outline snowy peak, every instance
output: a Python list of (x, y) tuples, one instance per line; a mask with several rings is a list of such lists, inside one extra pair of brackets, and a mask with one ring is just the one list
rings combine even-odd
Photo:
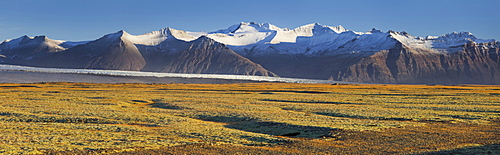
[(6, 50), (20, 48), (28, 46), (47, 46), (60, 50), (65, 49), (65, 48), (60, 46), (66, 41), (56, 40), (54, 40), (50, 39), (43, 35), (39, 36), (31, 37), (24, 35), (24, 36), (14, 39), (10, 40), (6, 40), (0, 44), (0, 50)]
[(108, 34), (104, 36), (97, 40), (101, 40), (114, 41), (120, 38), (125, 34), (129, 34), (123, 30), (119, 30), (121, 31), (118, 31), (114, 33)]
[(15, 39), (3, 41), (7, 44), (18, 45), (31, 44), (44, 42), (50, 40), (45, 36), (40, 36), (30, 37), (26, 35), (23, 36)]
[(463, 46), (466, 44), (476, 43), (480, 43), (495, 42), (495, 40), (491, 39), (479, 39), (469, 32), (456, 32), (450, 33), (437, 37), (432, 36), (422, 37), (418, 37), (412, 36), (404, 31), (402, 32), (389, 31), (392, 38), (394, 38), (403, 44), (409, 47), (416, 48), (425, 49), (436, 52), (443, 53), (452, 53), (457, 52), (463, 50)]
[(32, 38), (25, 36), (24, 35), (20, 43), (20, 44), (35, 43), (40, 43), (46, 41), (47, 37), (43, 36), (36, 36)]
[(229, 28), (216, 31), (210, 33), (219, 33), (228, 34), (243, 33), (262, 32), (268, 32), (282, 30), (288, 30), (287, 28), (283, 29), (269, 23), (260, 23), (252, 22), (248, 23), (242, 22), (241, 23), (234, 25), (230, 26)]
[(189, 41), (191, 47), (190, 49), (194, 48), (203, 49), (207, 49), (217, 47), (225, 47), (225, 45), (210, 38), (206, 36), (202, 36), (198, 38), (197, 39), (190, 42)]
[(472, 33), (468, 32), (452, 32), (454, 33), (450, 33), (440, 36), (434, 40), (445, 41), (449, 41), (454, 42), (467, 40), (469, 39), (474, 40), (478, 39)]
[(200, 37), (190, 42), (208, 42), (213, 43), (211, 42), (215, 43), (216, 41), (206, 36), (200, 36)]
[(449, 44), (461, 44), (466, 43), (469, 41), (473, 41), (477, 43), (494, 42), (496, 41), (493, 39), (480, 39), (473, 35), (472, 33), (468, 32), (453, 32), (451, 33), (445, 34), (441, 36), (437, 37), (435, 37), (429, 36), (425, 39), (432, 40), (435, 42), (446, 42)]
[(382, 33), (384, 32), (375, 28), (373, 28), (369, 31), (367, 32), (370, 33)]
[(165, 41), (168, 39), (173, 39), (185, 41), (191, 41), (195, 39), (197, 39), (193, 36), (189, 35), (186, 31), (178, 30), (168, 27), (159, 30), (140, 35), (132, 35), (123, 30), (118, 31), (118, 32), (106, 35), (105, 36), (101, 38), (110, 41), (114, 41), (120, 39), (124, 39), (130, 41), (135, 44), (151, 46), (154, 46), (160, 44), (160, 43)]
[(18, 38), (5, 40), (1, 45), (5, 46), (3, 47), (5, 48), (9, 48), (9, 49), (22, 44), (23, 41), (24, 43), (30, 40), (30, 39), (31, 38), (26, 35), (22, 36)]
[(329, 34), (335, 33), (338, 34), (348, 31), (348, 30), (341, 26), (340, 25), (336, 27), (327, 26), (316, 23), (313, 28), (312, 31), (313, 31), (313, 35), (321, 35), (326, 33)]
[(157, 45), (164, 41), (168, 39), (172, 39), (186, 41), (191, 41), (196, 39), (197, 38), (193, 36), (182, 30), (178, 30), (168, 27), (155, 31), (153, 31), (149, 33), (144, 34), (135, 36), (131, 35), (128, 39), (130, 40), (135, 44), (147, 45), (152, 46)]
[(218, 42), (225, 43), (223, 44), (234, 46), (244, 46), (259, 43), (265, 44), (270, 42), (274, 37), (278, 31), (283, 31), (288, 29), (282, 29), (268, 23), (260, 24), (254, 23), (256, 22), (246, 23), (242, 22), (242, 23), (232, 26), (227, 29), (217, 31), (208, 33), (206, 36)]
[(316, 23), (305, 25), (292, 30), (288, 28), (281, 28), (276, 26), (269, 23), (258, 23), (252, 22), (248, 23), (242, 22), (242, 23), (234, 25), (226, 29), (220, 30), (214, 32), (208, 33), (207, 36), (219, 42), (232, 46), (245, 46), (255, 44), (268, 44), (291, 43), (296, 43), (298, 37), (310, 37), (314, 36), (327, 35), (338, 34), (349, 31), (341, 26), (334, 27), (326, 26)]
[(341, 25), (334, 27), (330, 26), (322, 25), (318, 23), (312, 23), (314, 24), (310, 24), (302, 26), (301, 26), (293, 30), (298, 36), (310, 36), (308, 37), (315, 35), (329, 34), (334, 33), (339, 34), (344, 32), (349, 31), (342, 26)]
[(173, 37), (180, 40), (187, 41), (191, 41), (196, 39), (197, 38), (187, 33), (186, 31), (174, 29), (169, 27), (165, 27), (167, 28), (160, 29), (159, 31), (154, 31), (144, 35), (149, 35), (153, 34), (153, 36), (162, 37)]
[(334, 27), (328, 27), (337, 33), (342, 33), (350, 30), (345, 29), (342, 25), (341, 25)]

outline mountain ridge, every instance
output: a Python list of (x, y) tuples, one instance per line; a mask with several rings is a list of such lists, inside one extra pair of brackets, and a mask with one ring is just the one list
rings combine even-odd
[(0, 63), (44, 67), (99, 69), (125, 70), (182, 73), (229, 74), (252, 75), (338, 80), (352, 82), (391, 83), (467, 83), (500, 84), (500, 62), (498, 41), (491, 39), (480, 39), (469, 32), (454, 32), (438, 36), (417, 37), (405, 32), (390, 31), (385, 32), (375, 29), (365, 32), (358, 32), (346, 29), (342, 26), (328, 26), (317, 23), (309, 24), (292, 29), (279, 27), (268, 23), (243, 22), (224, 29), (211, 32), (192, 32), (174, 29), (169, 27), (139, 35), (132, 35), (123, 30), (105, 35), (93, 41), (74, 42), (49, 39), (45, 36), (28, 37), (24, 36), (14, 39), (6, 40), (0, 44)]

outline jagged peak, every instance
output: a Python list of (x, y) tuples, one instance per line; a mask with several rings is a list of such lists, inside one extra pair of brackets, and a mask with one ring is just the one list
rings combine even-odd
[(29, 37), (25, 35), (26, 36), (23, 36), (20, 42), (20, 44), (24, 44), (28, 42), (34, 38), (30, 37)]
[(131, 35), (129, 34), (125, 31), (124, 30), (120, 30), (114, 33), (108, 34), (101, 38), (104, 39), (116, 39), (120, 38), (125, 35)]
[[(50, 39), (44, 35), (39, 35), (41, 36), (35, 36), (32, 40), (40, 42), (55, 41), (57, 40), (54, 40)], [(62, 41), (57, 41), (60, 42), (64, 42)]]
[(52, 40), (48, 39), (45, 35), (39, 35), (41, 36), (29, 37), (23, 36), (23, 37), (19, 44), (37, 43), (39, 43), (51, 41)]
[(348, 30), (341, 25), (339, 25), (335, 27), (329, 27), (332, 29), (336, 32), (338, 33), (342, 33), (348, 31), (350, 30)]
[(415, 37), (411, 35), (405, 31), (397, 32), (399, 31), (388, 30), (390, 31), (386, 32), (393, 36), (396, 35), (397, 37), (397, 35), (401, 36), (410, 37)]
[(44, 39), (48, 39), (49, 38), (44, 35), (39, 35), (41, 36), (35, 36), (34, 39), (40, 38)]
[(375, 28), (373, 28), (368, 32), (371, 33), (382, 33), (384, 32), (380, 30)]
[(29, 37), (28, 35), (24, 35), (18, 38), (19, 39), (24, 39), (28, 38), (28, 39), (33, 37)]
[(454, 32), (446, 34), (440, 36), (436, 38), (436, 40), (449, 41), (467, 40), (468, 39), (476, 40), (477, 38), (472, 33), (468, 32)]
[(336, 27), (331, 26), (323, 25), (319, 23), (312, 23), (310, 24), (304, 25), (297, 28), (295, 30), (299, 31), (304, 30), (311, 30), (323, 32), (332, 32), (332, 31), (339, 34), (350, 30), (345, 29), (342, 25), (334, 26)]
[(191, 48), (208, 48), (218, 46), (225, 46), (225, 44), (218, 42), (204, 35), (201, 36), (194, 40), (189, 42), (191, 45), (190, 49)]
[(119, 35), (128, 34), (125, 30), (120, 30), (115, 33), (115, 34)]
[(8, 49), (14, 49), (20, 47), (26, 46), (39, 45), (48, 46), (61, 49), (65, 49), (61, 45), (67, 41), (49, 39), (47, 36), (43, 35), (36, 36), (34, 37), (30, 37), (26, 35), (24, 35), (20, 37), (15, 39), (6, 40), (0, 44), (0, 45), (4, 46), (1, 48)]
[(237, 30), (243, 25), (247, 23), (242, 22), (241, 23), (233, 25), (232, 25), (226, 29), (221, 29), (210, 33), (225, 33), (223, 34), (233, 33)]
[(13, 39), (8, 39), (3, 41), (0, 45), (6, 45), (8, 46), (13, 44), (17, 45), (18, 44), (24, 40), (28, 39), (29, 41), (30, 37), (26, 35), (23, 35), (23, 36)]
[(154, 35), (169, 36), (173, 36), (171, 35), (175, 32), (181, 31), (183, 30), (177, 30), (173, 28), (169, 27), (164, 27), (166, 28), (163, 28), (159, 30), (155, 31), (151, 31), (151, 32), (140, 35), (138, 36), (147, 36)]
[(290, 30), (287, 28), (281, 28), (274, 25), (270, 23), (263, 23), (251, 22), (247, 23), (245, 22), (241, 22), (241, 23), (233, 25), (226, 29), (223, 29), (212, 32), (210, 33), (221, 33), (225, 34), (238, 33), (258, 32), (266, 32), (273, 31), (286, 30)]
[(166, 27), (159, 30), (160, 33), (168, 36), (172, 35), (172, 31), (176, 30), (170, 27)]
[(310, 23), (312, 24), (308, 24), (301, 26), (300, 26), (296, 29), (311, 29), (315, 27), (316, 26), (321, 26), (321, 24), (317, 23)]
[(205, 35), (203, 35), (192, 41), (193, 42), (217, 42), (211, 38), (210, 38)]
[(25, 44), (35, 42), (37, 43), (49, 41), (50, 39), (44, 35), (37, 36), (33, 37), (30, 37), (26, 35), (25, 35), (21, 37), (13, 40), (12, 41), (17, 43), (18, 44)]

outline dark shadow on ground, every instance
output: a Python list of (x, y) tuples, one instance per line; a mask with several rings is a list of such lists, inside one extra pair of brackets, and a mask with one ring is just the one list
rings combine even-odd
[(461, 95), (451, 94), (390, 94), (384, 93), (386, 94), (358, 94), (361, 95), (365, 95), (382, 96), (402, 96), (411, 97), (409, 96), (416, 97), (426, 97), (443, 96), (459, 96)]
[(336, 102), (320, 101), (301, 101), (285, 100), (268, 99), (261, 99), (261, 101), (266, 101), (279, 102), (296, 103), (303, 103), (320, 104), (357, 104), (361, 105), (364, 103), (356, 103), (340, 102)]
[(28, 87), (35, 88), (40, 88), (42, 87), (27, 85), (19, 85), (17, 86), (0, 86), (0, 88), (30, 88)]
[(328, 116), (339, 117), (353, 118), (360, 119), (380, 120), (388, 120), (405, 121), (410, 121), (413, 119), (401, 118), (396, 118), (376, 117), (372, 117), (357, 115), (351, 115), (339, 113), (325, 112), (313, 112), (316, 114)]
[(328, 94), (333, 92), (312, 91), (299, 91), (281, 90), (223, 90), (205, 89), (157, 89), (160, 90), (174, 90), (191, 91), (212, 91), (229, 92), (254, 92), (259, 93), (270, 94), (278, 92), (286, 92), (297, 93), (314, 94)]
[(284, 123), (267, 121), (263, 121), (247, 117), (233, 116), (216, 116), (198, 115), (197, 118), (206, 121), (229, 123), (224, 127), (250, 132), (266, 134), (274, 136), (299, 137), (304, 138), (334, 138), (342, 129), (323, 127), (309, 126), (295, 125)]
[(187, 109), (187, 108), (179, 106), (174, 105), (167, 103), (151, 103), (153, 104), (148, 104), (152, 107), (156, 108), (167, 109), (178, 110)]
[(496, 155), (500, 154), (500, 144), (492, 144), (490, 145), (478, 146), (459, 148), (460, 149), (447, 150), (443, 151), (431, 152), (422, 153), (419, 155), (455, 155), (462, 154), (466, 155), (479, 154), (492, 155)]

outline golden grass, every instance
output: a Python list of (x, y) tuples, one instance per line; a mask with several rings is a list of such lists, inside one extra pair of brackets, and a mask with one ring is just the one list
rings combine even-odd
[(335, 140), (339, 138), (337, 132), (341, 130), (364, 131), (379, 131), (389, 128), (401, 128), (422, 126), (430, 122), (479, 124), (484, 126), (500, 119), (500, 86), (465, 85), (461, 86), (389, 85), (337, 85), (315, 84), (259, 83), (235, 84), (102, 84), (80, 83), (40, 83), (36, 84), (0, 84), (0, 153), (43, 153), (48, 150), (97, 149), (110, 149), (129, 151), (134, 148), (155, 148), (188, 144), (222, 144), (260, 146), (276, 145), (298, 138), (320, 138), (324, 140)]

